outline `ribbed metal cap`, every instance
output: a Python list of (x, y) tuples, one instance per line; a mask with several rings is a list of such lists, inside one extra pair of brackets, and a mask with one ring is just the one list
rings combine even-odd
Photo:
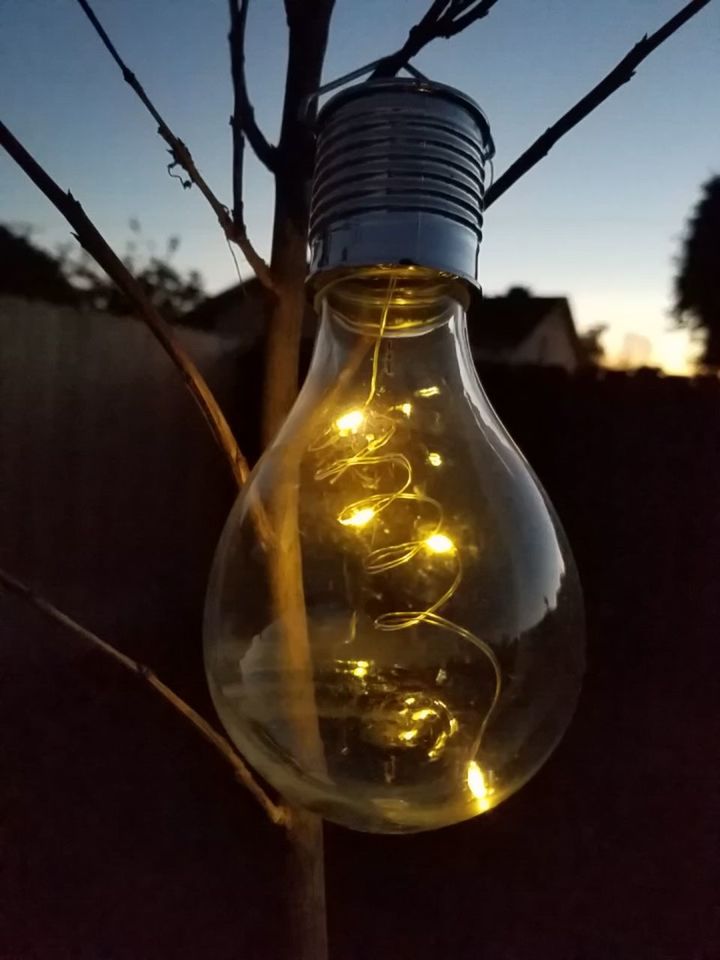
[(312, 193), (309, 236), (313, 285), (322, 287), (322, 273), (342, 268), (378, 265), (417, 265), (451, 273), (477, 286), (477, 261), (482, 234), (485, 164), (494, 152), (488, 121), (474, 101), (450, 87), (426, 81), (393, 79), (366, 82), (344, 90), (331, 99), (319, 113), (317, 151)]

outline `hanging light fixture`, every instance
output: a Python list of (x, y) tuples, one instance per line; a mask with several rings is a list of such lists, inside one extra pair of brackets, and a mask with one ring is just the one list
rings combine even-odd
[(311, 288), (321, 318), (311, 370), (287, 422), (254, 471), (227, 522), (216, 556), (205, 610), (205, 655), (210, 688), (220, 717), (242, 754), (289, 800), (357, 830), (393, 832), (426, 830), (460, 821), (494, 807), (532, 777), (558, 742), (574, 711), (584, 664), (582, 601), (572, 557), (547, 497), (487, 401), (471, 360), (465, 310), (476, 291), (486, 164), (493, 150), (488, 123), (475, 103), (454, 89), (424, 80), (392, 80), (361, 83), (334, 96), (320, 113), (310, 228)]

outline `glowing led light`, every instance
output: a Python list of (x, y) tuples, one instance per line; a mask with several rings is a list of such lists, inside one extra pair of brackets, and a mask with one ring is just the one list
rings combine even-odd
[(455, 546), (452, 540), (444, 534), (440, 533), (436, 533), (425, 539), (425, 545), (431, 552), (439, 554), (445, 554), (454, 552)]
[(443, 464), (443, 460), (442, 455), (437, 452), (429, 452), (427, 456), (427, 460), (430, 465), (437, 467)]
[(412, 720), (420, 721), (435, 717), (437, 716), (437, 711), (429, 708), (423, 708), (413, 712), (411, 716)]
[(359, 528), (365, 526), (372, 520), (375, 515), (375, 511), (372, 507), (358, 508), (348, 516), (340, 518), (339, 522), (343, 525)]
[(446, 746), (449, 736), (448, 731), (442, 731), (434, 744), (428, 752), (428, 757), (430, 760), (434, 760), (441, 756)]
[(408, 402), (405, 402), (399, 405), (398, 405), (397, 409), (401, 411), (406, 417), (410, 416), (412, 412), (412, 404)]
[(414, 392), (416, 396), (425, 398), (430, 397), (436, 396), (440, 394), (440, 388), (435, 385), (428, 387), (419, 389)]
[(365, 416), (361, 410), (352, 410), (341, 416), (334, 423), (341, 435), (345, 436), (349, 434), (356, 434), (364, 422)]
[(367, 675), (369, 667), (369, 661), (359, 660), (356, 665), (352, 671), (353, 675), (358, 678), (363, 678)]
[(417, 728), (411, 728), (411, 729), (404, 731), (399, 734), (399, 739), (405, 742), (411, 742), (417, 738), (419, 731)]
[(473, 761), (468, 766), (466, 781), (468, 788), (474, 797), (478, 802), (481, 811), (486, 811), (490, 806), (490, 798), (493, 791), (486, 782), (483, 772), (477, 762)]

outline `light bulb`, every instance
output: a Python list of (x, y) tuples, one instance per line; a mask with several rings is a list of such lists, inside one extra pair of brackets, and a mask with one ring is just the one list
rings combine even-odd
[(233, 740), (254, 767), (289, 800), (354, 829), (397, 832), (430, 829), (463, 820), (490, 809), (519, 788), (540, 767), (562, 735), (574, 709), (583, 670), (582, 600), (572, 560), (561, 529), (540, 486), (488, 403), (473, 366), (466, 335), (466, 288), (454, 279), (431, 269), (400, 267), (345, 270), (321, 294), (321, 321), (310, 372), (284, 428), (261, 460), (230, 515), (218, 549), (207, 600), (205, 624), (206, 666), (215, 707)]
[(215, 559), (206, 605), (204, 655), (212, 696), (227, 731), (251, 764), (290, 801), (357, 830), (399, 832), (432, 829), (486, 812), (520, 787), (542, 764), (562, 734), (575, 707), (583, 666), (582, 603), (574, 567), (561, 530), (537, 481), (493, 412), (476, 377), (467, 342), (465, 308), (477, 278), (486, 161), (494, 151), (487, 121), (478, 106), (458, 91), (421, 79), (391, 79), (355, 85), (332, 98), (317, 116), (317, 148), (310, 223), (311, 274), (321, 321), (310, 372), (287, 422), (256, 468), (228, 519)]

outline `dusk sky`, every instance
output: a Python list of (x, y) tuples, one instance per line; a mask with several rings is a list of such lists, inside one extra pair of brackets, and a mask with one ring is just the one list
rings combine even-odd
[[(669, 332), (672, 276), (684, 225), (704, 181), (720, 169), (720, 2), (713, 2), (642, 64), (635, 78), (579, 126), (487, 213), (482, 261), (482, 287), (491, 295), (521, 283), (539, 294), (568, 294), (579, 328), (608, 323), (606, 345), (611, 357), (621, 351), (628, 333), (652, 340), (652, 361), (673, 370), (683, 369), (687, 335)], [(196, 190), (185, 191), (164, 172), (167, 156), (151, 119), (126, 85), (74, 0), (0, 0), (0, 116), (61, 185), (73, 191), (111, 243), (122, 251), (129, 237), (128, 219), (139, 218), (145, 236), (162, 248), (170, 234), (182, 237), (177, 265), (198, 267), (212, 293), (234, 282), (234, 265), (212, 214)], [(497, 147), (496, 170), (499, 174), (528, 143), (604, 75), (644, 33), (652, 31), (682, 6), (682, 0), (500, 0), (488, 17), (451, 41), (437, 41), (414, 61), (429, 77), (461, 88), (478, 101), (489, 117)], [(119, 49), (177, 135), (188, 143), (202, 172), (220, 197), (230, 203), (230, 98), (226, 0), (95, 0), (95, 8)], [(324, 78), (332, 79), (397, 47), (428, 6), (428, 0), (337, 0)], [(271, 139), (277, 131), (285, 62), (285, 27), (281, 0), (253, 0), (248, 26), (247, 69), (257, 116)], [(52, 249), (69, 238), (69, 227), (5, 154), (0, 154), (0, 221), (33, 226), (35, 241)], [(252, 159), (246, 167), (246, 210), (249, 232), (261, 250), (268, 251), (271, 219), (271, 180)]]

